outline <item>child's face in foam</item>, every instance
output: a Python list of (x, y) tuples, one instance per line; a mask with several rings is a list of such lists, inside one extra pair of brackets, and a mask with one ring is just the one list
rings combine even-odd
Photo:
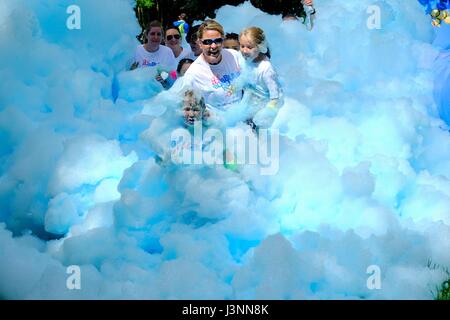
[(246, 60), (252, 61), (256, 59), (260, 53), (258, 47), (255, 42), (251, 37), (244, 35), (240, 37), (240, 50), (243, 56)]
[(190, 125), (194, 125), (195, 122), (200, 120), (202, 119), (202, 115), (203, 109), (201, 103), (197, 100), (195, 96), (190, 95), (186, 95), (184, 99), (183, 108), (183, 115), (185, 124)]

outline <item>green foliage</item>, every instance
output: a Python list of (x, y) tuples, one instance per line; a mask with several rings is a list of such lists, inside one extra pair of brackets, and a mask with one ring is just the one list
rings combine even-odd
[(435, 291), (432, 291), (433, 296), (435, 300), (450, 300), (450, 271), (448, 267), (444, 267), (436, 263), (435, 263), (430, 259), (429, 258), (427, 265), (427, 267), (431, 270), (439, 270), (443, 272), (448, 276), (448, 280), (444, 281), (441, 285), (440, 287), (436, 285)]
[(440, 289), (439, 290), (437, 295), (436, 300), (450, 300), (450, 279), (449, 279), (442, 284)]
[(273, 0), (269, 1), (265, 0), (250, 0), (253, 6), (260, 9), (265, 12), (270, 13), (268, 14), (283, 15), (290, 14), (295, 15), (299, 17), (304, 17), (305, 13), (303, 7), (302, 0)]
[(155, 1), (153, 0), (136, 0), (136, 5), (137, 7), (146, 8), (148, 9), (153, 7), (155, 5)]
[[(180, 13), (186, 13), (188, 17), (187, 21), (190, 25), (194, 21), (201, 21), (208, 17), (214, 19), (216, 10), (225, 5), (237, 6), (247, 0), (211, 0), (207, 1), (201, 0), (136, 0), (136, 13), (140, 24), (143, 28), (149, 22), (153, 20), (159, 20), (165, 26), (171, 25), (173, 21), (177, 20)], [(270, 14), (280, 15), (291, 14), (301, 17), (305, 16), (301, 0), (250, 0), (253, 5), (261, 10)]]

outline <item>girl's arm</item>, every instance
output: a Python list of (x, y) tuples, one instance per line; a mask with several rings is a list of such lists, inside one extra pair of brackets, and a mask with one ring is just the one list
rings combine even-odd
[(270, 108), (275, 108), (279, 107), (280, 102), (282, 94), (282, 91), (278, 76), (271, 64), (270, 67), (264, 72), (263, 76), (263, 80), (268, 90), (270, 102), (266, 106)]

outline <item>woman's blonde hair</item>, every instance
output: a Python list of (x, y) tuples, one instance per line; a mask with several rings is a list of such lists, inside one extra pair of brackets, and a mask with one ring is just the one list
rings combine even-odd
[(198, 38), (201, 39), (202, 39), (204, 32), (212, 30), (212, 31), (216, 31), (220, 33), (223, 38), (225, 35), (224, 30), (221, 24), (214, 20), (205, 20), (201, 25), (199, 28), (198, 33)]
[(270, 57), (270, 49), (269, 51), (267, 40), (264, 32), (261, 28), (257, 27), (250, 27), (241, 31), (241, 32), (239, 36), (240, 39), (243, 35), (244, 36), (248, 37), (254, 41), (260, 52)]

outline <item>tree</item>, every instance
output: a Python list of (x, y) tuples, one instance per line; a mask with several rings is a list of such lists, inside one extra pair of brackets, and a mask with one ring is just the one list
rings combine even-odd
[[(246, 0), (136, 0), (136, 14), (140, 24), (143, 29), (151, 20), (158, 20), (166, 27), (170, 25), (178, 19), (179, 14), (183, 12), (187, 14), (189, 24), (196, 20), (203, 21), (206, 17), (215, 18), (215, 11), (225, 5), (239, 5)], [(305, 16), (301, 0), (250, 0), (255, 7), (267, 13), (280, 15), (292, 14), (298, 16)]]
[(300, 17), (304, 17), (305, 15), (302, 2), (301, 0), (273, 0), (269, 1), (265, 0), (250, 0), (253, 6), (267, 13), (271, 14), (280, 15), (278, 14), (285, 15), (289, 14), (294, 15)]
[(137, 0), (136, 2), (136, 6), (139, 8), (152, 8), (155, 4), (154, 0)]

